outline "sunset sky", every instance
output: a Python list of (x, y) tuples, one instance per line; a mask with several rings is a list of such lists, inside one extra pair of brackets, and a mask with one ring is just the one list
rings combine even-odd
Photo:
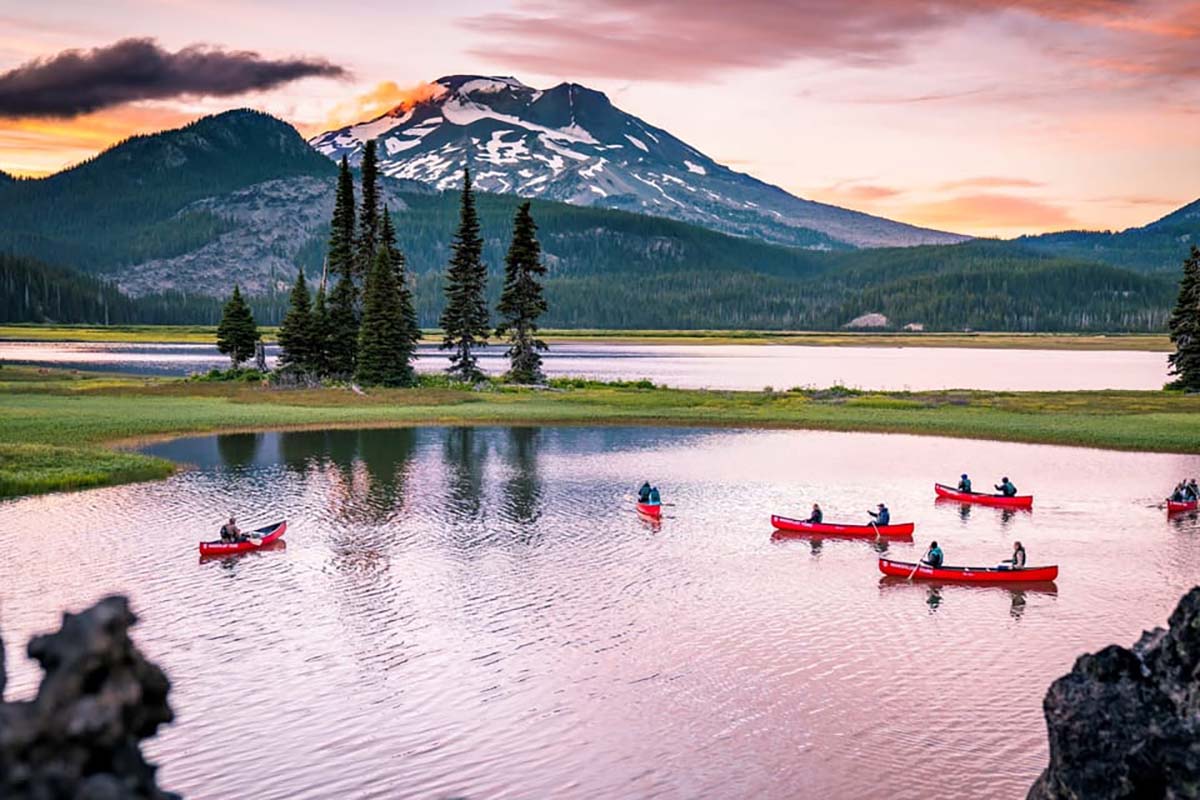
[[(537, 87), (573, 80), (606, 92), (616, 105), (670, 131), (717, 160), (802, 196), (922, 225), (972, 234), (1005, 236), (1067, 228), (1122, 228), (1144, 224), (1200, 196), (1200, 3), (1177, 0), (821, 0), (794, 2), (691, 0), (591, 0), (407, 3), (400, 0), (331, 3), (312, 0), (57, 0), (41, 3), (0, 0), (0, 73), (47, 64), (66, 49), (108, 48), (124, 38), (154, 39), (161, 53), (253, 50), (259, 56), (249, 75), (196, 87), (186, 61), (172, 86), (129, 96), (87, 91), (33, 98), (24, 74), (0, 78), (0, 170), (41, 176), (87, 157), (130, 134), (177, 126), (200, 115), (239, 106), (259, 107), (291, 121), (307, 135), (378, 113), (409, 88), (454, 72), (511, 75)], [(77, 74), (58, 61), (56, 77)]]

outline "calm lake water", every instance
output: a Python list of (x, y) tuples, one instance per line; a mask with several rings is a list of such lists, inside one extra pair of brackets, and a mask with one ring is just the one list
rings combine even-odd
[[(1048, 685), (1083, 652), (1133, 641), (1143, 629), (1161, 624), (1200, 573), (1200, 525), (1194, 517), (1169, 521), (1157, 503), (1180, 476), (1200, 473), (1200, 458), (901, 436), (809, 432), (554, 428), (425, 429), (221, 435), (160, 444), (151, 451), (196, 465), (168, 481), (0, 503), (0, 618), (12, 672), (9, 697), (29, 695), (39, 674), (21, 654), (28, 636), (57, 627), (58, 614), (113, 592), (129, 593), (142, 619), (134, 637), (171, 676), (178, 721), (150, 745), (164, 785), (191, 798), (796, 798), (1021, 798), (1047, 759), (1041, 701)], [(885, 498), (897, 519), (917, 521), (917, 540), (883, 546), (890, 556), (913, 560), (932, 537), (941, 541), (950, 563), (989, 564), (1007, 556), (1014, 538), (1025, 542), (1032, 564), (1060, 563), (1058, 583), (1023, 590), (883, 581), (872, 542), (772, 537), (770, 512), (800, 514), (815, 497), (831, 521), (865, 519), (864, 508)], [(934, 503), (932, 483), (967, 469), (980, 485), (1005, 473), (1037, 498), (1032, 514)], [(229, 509), (247, 526), (288, 518), (286, 549), (201, 562), (195, 542), (211, 537)], [(626, 497), (647, 476), (673, 505), (660, 526), (639, 519)]]
[[(1159, 389), (1169, 380), (1165, 353), (1109, 351), (1100, 352), (950, 348), (824, 347), (781, 345), (638, 345), (591, 343), (554, 345), (545, 356), (546, 374), (607, 380), (648, 378), (658, 384), (681, 388), (760, 389), (769, 386), (782, 390), (798, 386), (823, 388), (837, 384), (872, 390), (914, 390), (960, 388), (1039, 391), (1110, 389)], [(209, 345), (0, 342), (0, 361), (154, 375), (179, 375), (228, 367), (228, 360)], [(449, 361), (433, 346), (421, 347), (417, 369), (429, 372), (445, 369)], [(482, 351), (481, 367), (497, 375), (508, 369), (501, 346)], [(269, 361), (273, 364), (276, 347), (268, 348)]]

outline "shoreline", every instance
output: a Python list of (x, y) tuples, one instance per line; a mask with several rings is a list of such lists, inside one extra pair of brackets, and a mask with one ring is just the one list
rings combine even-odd
[[(823, 347), (890, 347), (1104, 351), (1168, 352), (1172, 350), (1168, 337), (1161, 334), (1090, 333), (918, 332), (892, 332), (705, 330), (664, 330), (544, 329), (541, 337), (550, 344), (745, 345), (781, 345)], [(214, 344), (216, 326), (91, 326), (12, 324), (0, 326), (0, 341), (138, 344)], [(262, 326), (264, 341), (274, 343), (276, 327)], [(426, 329), (421, 344), (436, 344), (436, 332)]]
[(164, 478), (175, 473), (181, 465), (130, 450), (148, 443), (190, 436), (240, 432), (426, 426), (640, 426), (815, 430), (919, 435), (1133, 451), (1192, 454), (1200, 451), (1200, 397), (1160, 391), (1042, 392), (931, 391), (927, 392), (863, 392), (840, 389), (771, 392), (668, 389), (588, 382), (544, 390), (493, 384), (480, 391), (444, 385), (372, 391), (364, 396), (335, 388), (280, 390), (247, 383), (194, 382), (183, 379), (143, 378), (8, 366), (0, 371), (0, 497), (31, 495)]

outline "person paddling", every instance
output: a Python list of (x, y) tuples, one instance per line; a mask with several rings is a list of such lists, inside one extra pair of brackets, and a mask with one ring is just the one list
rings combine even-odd
[(1188, 500), (1193, 501), (1200, 499), (1200, 486), (1198, 486), (1196, 479), (1192, 478), (1187, 484), (1185, 490), (1185, 494)]
[(868, 510), (868, 514), (874, 518), (873, 523), (878, 526), (886, 526), (890, 524), (890, 512), (884, 503), (879, 503), (877, 507), (879, 511), (872, 511)]
[(1013, 558), (1001, 562), (1002, 565), (1011, 565), (1011, 569), (1021, 569), (1025, 567), (1026, 563), (1026, 551), (1020, 541), (1014, 541)]
[(649, 498), (652, 490), (651, 484), (647, 480), (638, 491), (638, 502), (643, 503), (649, 502)]
[(958, 491), (969, 494), (973, 493), (971, 480), (965, 472), (961, 477), (957, 487)]
[(221, 541), (226, 542), (234, 543), (247, 541), (249, 537), (244, 534), (237, 525), (235, 517), (231, 516), (228, 521), (220, 528), (220, 535)]
[(650, 489), (647, 499), (645, 502), (650, 505), (661, 505), (661, 496), (658, 487), (655, 486)]
[(1014, 484), (1013, 484), (1006, 475), (1002, 480), (1000, 484), (995, 486), (996, 490), (1006, 497), (1011, 497), (1016, 496), (1018, 491)]
[(812, 510), (809, 518), (803, 521), (807, 523), (818, 524), (823, 523), (823, 513), (818, 503), (813, 503)]
[(926, 553), (922, 558), (920, 563), (927, 565), (934, 568), (939, 568), (943, 565), (944, 557), (943, 553), (936, 540), (933, 541)]

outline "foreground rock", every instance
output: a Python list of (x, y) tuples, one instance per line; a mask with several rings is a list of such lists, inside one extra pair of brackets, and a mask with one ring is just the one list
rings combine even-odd
[[(128, 636), (128, 628), (137, 621), (124, 597), (109, 597), (79, 615), (65, 614), (60, 632), (32, 638), (27, 653), (39, 662), (46, 673), (35, 699), (25, 702), (0, 703), (0, 797), (9, 800), (167, 800), (178, 797), (157, 788), (154, 767), (146, 762), (140, 750), (140, 741), (154, 735), (160, 725), (174, 719), (167, 701), (169, 681), (161, 669), (145, 659)], [(0, 654), (0, 693), (5, 683), (3, 658)]]
[(1144, 634), (1131, 650), (1114, 645), (1078, 659), (1072, 671), (1052, 684), (1043, 703), (1049, 732), (1050, 763), (1029, 792), (1030, 800), (1137, 798), (1200, 798), (1200, 586), (1186, 594), (1170, 618), (1168, 630), (1158, 628)]

